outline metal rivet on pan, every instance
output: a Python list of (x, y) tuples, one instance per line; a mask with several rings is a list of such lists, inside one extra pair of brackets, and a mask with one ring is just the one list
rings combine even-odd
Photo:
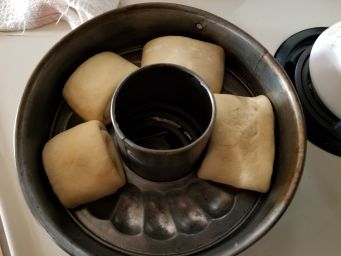
[(196, 27), (198, 30), (203, 30), (203, 25), (199, 23), (198, 24), (197, 22)]

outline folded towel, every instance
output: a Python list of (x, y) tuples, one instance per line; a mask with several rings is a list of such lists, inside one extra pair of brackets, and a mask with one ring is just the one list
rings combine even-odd
[(54, 22), (58, 22), (62, 19), (69, 23), (70, 27), (73, 29), (88, 20), (98, 15), (115, 8), (119, 5), (119, 0), (102, 0), (98, 1), (88, 0), (0, 0), (0, 31), (25, 31), (26, 29), (30, 29), (42, 26)]

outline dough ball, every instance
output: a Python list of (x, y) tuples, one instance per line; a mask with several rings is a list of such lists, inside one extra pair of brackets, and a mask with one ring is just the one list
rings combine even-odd
[(217, 110), (216, 122), (209, 145), (207, 153), (198, 172), (198, 177), (204, 179), (233, 186), (239, 188), (263, 192), (268, 191), (270, 185), (273, 167), (275, 153), (274, 128), (274, 116), (271, 104), (267, 97), (263, 96), (251, 97), (242, 97), (225, 94), (215, 94)]
[(164, 36), (151, 40), (144, 46), (143, 50), (141, 66), (159, 63), (171, 63), (186, 67), (200, 76), (211, 89), (215, 93), (220, 93), (223, 84), (225, 55), (223, 47), (210, 43), (181, 36)]
[(119, 83), (127, 76), (135, 70), (139, 68), (138, 67), (113, 52), (104, 52), (97, 54), (87, 60), (77, 68), (67, 81), (63, 90), (63, 96), (71, 108), (86, 121), (93, 120), (98, 120), (105, 124), (110, 122), (110, 113), (109, 109), (112, 96)]
[(103, 124), (98, 121), (94, 120), (76, 126), (57, 135), (47, 142), (43, 150), (43, 164), (52, 188), (63, 205), (68, 208), (73, 208), (82, 204), (90, 202), (116, 192), (125, 182), (125, 175), (117, 152), (111, 137), (105, 128)]

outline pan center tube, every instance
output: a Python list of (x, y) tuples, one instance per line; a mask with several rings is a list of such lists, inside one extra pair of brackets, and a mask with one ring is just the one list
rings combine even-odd
[(138, 69), (121, 82), (113, 97), (111, 109), (112, 120), (115, 134), (115, 138), (124, 162), (132, 171), (147, 179), (157, 181), (170, 181), (183, 177), (192, 171), (204, 153), (209, 138), (212, 132), (215, 116), (215, 103), (213, 95), (210, 90), (200, 77), (187, 69), (173, 64), (155, 64)]

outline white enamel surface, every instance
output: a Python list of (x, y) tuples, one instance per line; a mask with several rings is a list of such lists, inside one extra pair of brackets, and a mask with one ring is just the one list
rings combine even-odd
[[(26, 83), (32, 71), (42, 57), (53, 44), (70, 30), (65, 24), (52, 25), (32, 31), (26, 31), (24, 35), (20, 33), (0, 33), (0, 211), (12, 256), (64, 256), (68, 255), (58, 247), (41, 226), (37, 223), (27, 207), (20, 189), (14, 162), (13, 147), (13, 133), (16, 110)], [(303, 176), (294, 200), (284, 215), (271, 231), (253, 246), (240, 255), (244, 256), (289, 256), (293, 255), (308, 256), (330, 256), (339, 255), (341, 251), (341, 158), (332, 155), (308, 143), (306, 164)], [(216, 0), (208, 1), (175, 0), (171, 1), (204, 9), (228, 20), (245, 30), (259, 41), (273, 54), (285, 39), (294, 33), (304, 29), (319, 26), (329, 26), (341, 20), (341, 1), (292, 0), (284, 1), (270, 1)], [(123, 3), (142, 2), (128, 0)]]
[(333, 113), (341, 120), (341, 22), (338, 22), (324, 31), (315, 42), (310, 55), (309, 66), (311, 78), (315, 89), (320, 98), (327, 107)]

